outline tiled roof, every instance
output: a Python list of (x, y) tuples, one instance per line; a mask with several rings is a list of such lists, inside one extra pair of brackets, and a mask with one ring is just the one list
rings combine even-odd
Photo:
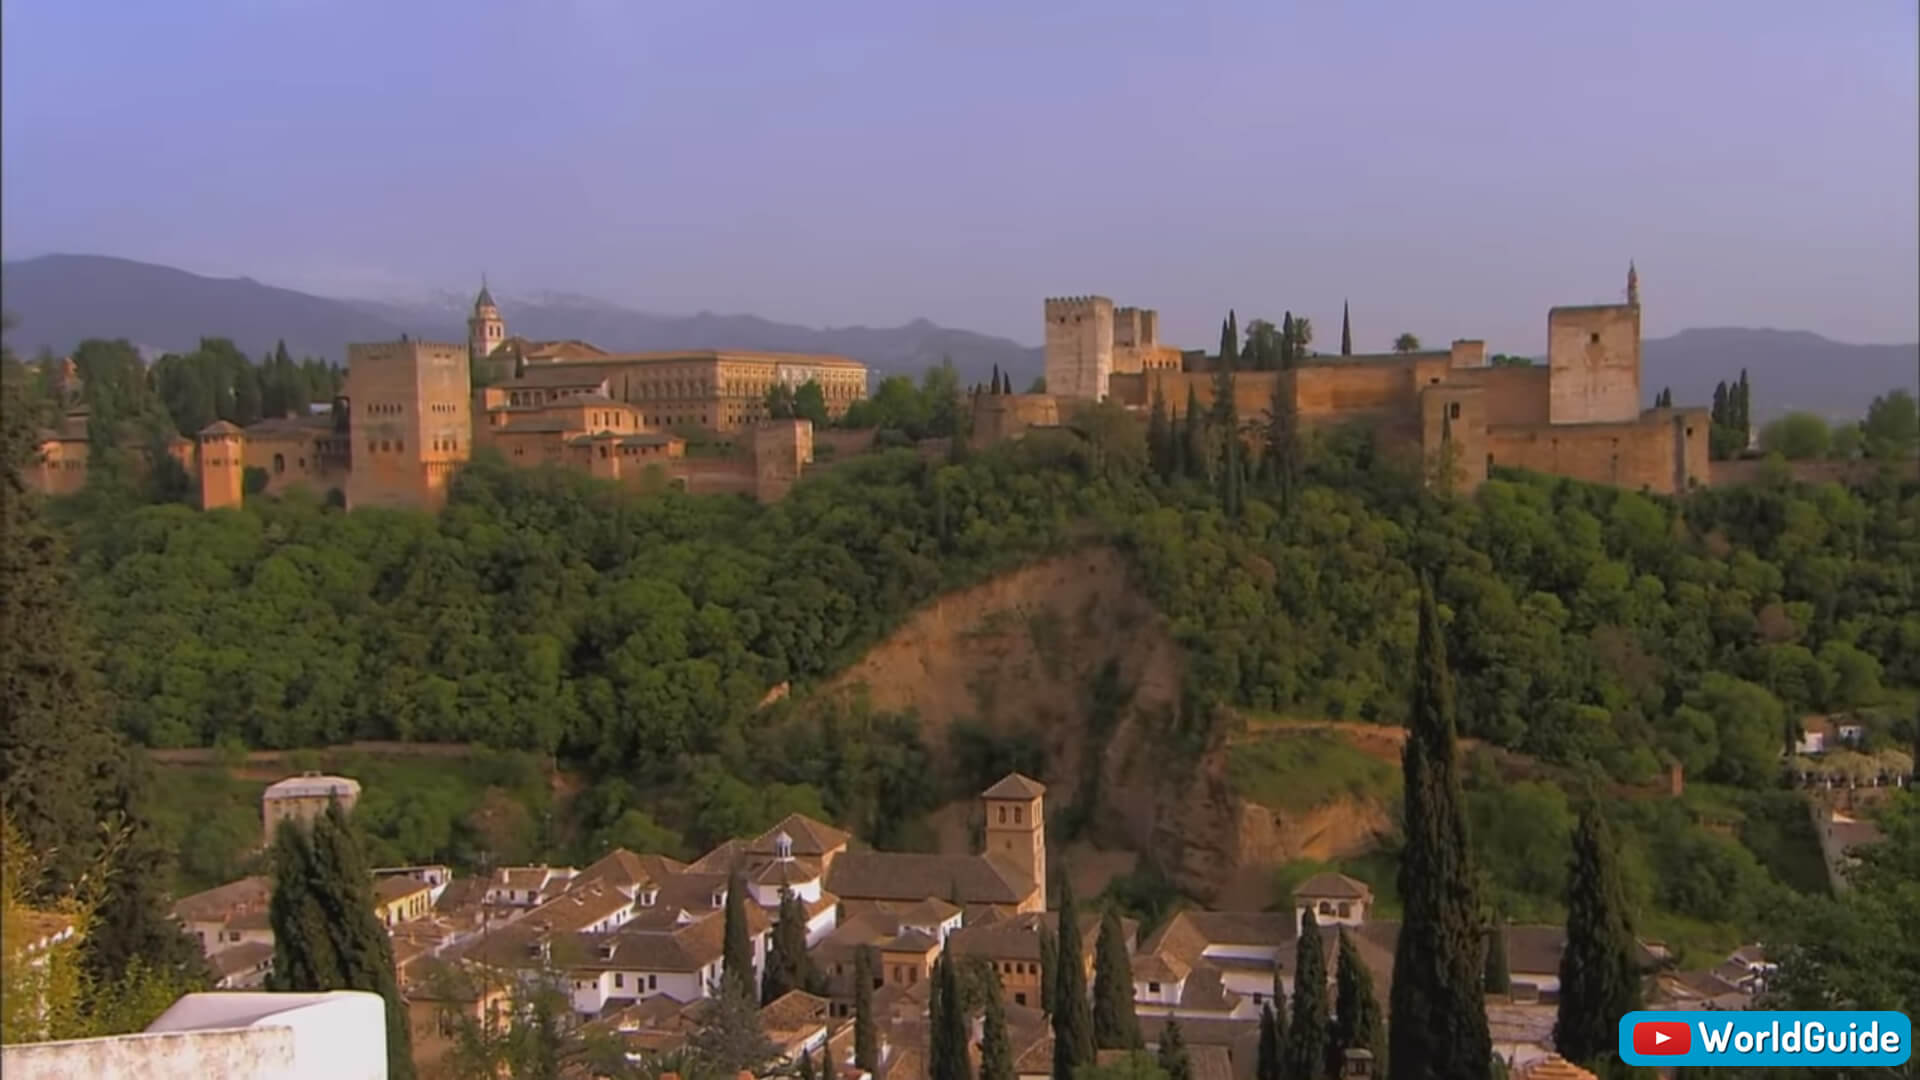
[[(949, 936), (948, 945), (956, 955), (973, 955), (1001, 961), (1039, 961), (1039, 932), (1042, 927), (1058, 933), (1058, 912), (1049, 911), (1044, 913), (1029, 912), (966, 925)], [(1099, 920), (1088, 919), (1082, 921), (1083, 955), (1089, 955), (1098, 933)]]
[(199, 435), (222, 435), (243, 434), (243, 430), (232, 423), (224, 420), (217, 420), (200, 429)]
[(916, 900), (932, 897), (956, 899), (963, 903), (1016, 904), (1025, 899), (1034, 886), (1014, 872), (983, 856), (882, 852), (846, 852), (835, 858), (826, 884), (829, 889), (845, 899), (874, 900)]
[(407, 875), (395, 875), (378, 878), (374, 886), (376, 900), (380, 902), (391, 902), (426, 891), (431, 890), (432, 886), (423, 879)]
[(604, 387), (610, 376), (593, 368), (561, 364), (529, 366), (519, 377), (497, 384), (498, 389), (509, 391), (567, 389), (586, 387)]
[(247, 942), (226, 948), (208, 959), (217, 977), (224, 978), (258, 969), (272, 960), (275, 950), (274, 944), (259, 942)]
[(989, 799), (1029, 799), (1042, 797), (1046, 790), (1045, 786), (1037, 781), (1016, 772), (1009, 774), (983, 792), (982, 797)]
[(1371, 891), (1367, 884), (1342, 874), (1323, 872), (1310, 877), (1294, 890), (1294, 896), (1315, 899), (1371, 899)]
[(621, 848), (608, 853), (580, 871), (569, 887), (578, 888), (594, 882), (601, 882), (618, 888), (633, 889), (648, 882), (657, 883), (686, 870), (685, 865), (668, 857), (650, 854), (643, 855)]
[(201, 922), (224, 921), (246, 910), (256, 907), (264, 910), (271, 897), (272, 885), (271, 879), (257, 874), (182, 898), (173, 905), (172, 913), (184, 922)]
[(792, 854), (799, 856), (821, 856), (844, 849), (851, 836), (846, 832), (803, 814), (794, 812), (754, 839), (746, 848), (750, 853), (776, 854), (775, 838), (784, 832), (792, 841)]

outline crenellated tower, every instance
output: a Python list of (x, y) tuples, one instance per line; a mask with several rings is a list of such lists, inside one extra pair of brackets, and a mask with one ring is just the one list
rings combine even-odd
[(1094, 401), (1103, 400), (1108, 395), (1110, 377), (1114, 371), (1115, 311), (1112, 300), (1099, 296), (1047, 298), (1044, 304), (1046, 331), (1044, 362), (1047, 391), (1060, 398)]

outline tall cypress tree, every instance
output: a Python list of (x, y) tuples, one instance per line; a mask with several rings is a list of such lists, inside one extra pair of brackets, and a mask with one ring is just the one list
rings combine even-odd
[(1283, 373), (1275, 376), (1274, 390), (1268, 406), (1266, 435), (1262, 464), (1267, 480), (1278, 492), (1283, 508), (1288, 505), (1299, 478), (1300, 460), (1297, 431), (1297, 405), (1290, 376)]
[(1214, 422), (1224, 441), (1219, 493), (1224, 511), (1229, 518), (1239, 518), (1244, 501), (1245, 453), (1239, 430), (1236, 400), (1236, 379), (1233, 371), (1225, 370), (1217, 378), (1215, 392)]
[(1210, 470), (1210, 462), (1206, 444), (1205, 418), (1200, 410), (1196, 388), (1189, 383), (1189, 392), (1184, 419), (1182, 438), (1182, 462), (1186, 476), (1198, 480), (1207, 480)]
[(1133, 982), (1128, 949), (1122, 925), (1116, 912), (1110, 908), (1103, 917), (1096, 948), (1092, 1019), (1095, 1045), (1099, 1049), (1135, 1050), (1144, 1046), (1133, 1002)]
[(797, 1080), (815, 1080), (815, 1074), (810, 1050), (803, 1050), (797, 1065)]
[(1424, 572), (1420, 584), (1419, 628), (1408, 736), (1403, 753), (1405, 840), (1399, 868), (1399, 885), (1404, 915), (1396, 950), (1389, 1025), (1389, 1080), (1489, 1080), (1493, 1052), (1484, 1004), (1479, 911), (1457, 765), (1453, 694), (1436, 600)]
[(1590, 797), (1583, 809), (1575, 832), (1567, 892), (1567, 938), (1560, 965), (1560, 998), (1554, 1034), (1556, 1048), (1568, 1061), (1595, 1063), (1616, 1050), (1619, 1018), (1639, 1007), (1640, 987), (1633, 957), (1634, 941), (1619, 873), (1614, 839), (1598, 800)]
[[(268, 909), (276, 944), (274, 980), (277, 989), (301, 991), (356, 990), (380, 994), (386, 1005), (388, 1076), (408, 1080), (413, 1076), (409, 1020), (399, 993), (390, 938), (376, 916), (372, 875), (340, 804), (335, 801), (308, 831), (295, 823), (283, 824), (276, 840), (276, 887)], [(281, 889), (291, 890), (284, 900)]]
[(1147, 435), (1150, 464), (1155, 474), (1164, 479), (1168, 478), (1172, 470), (1170, 465), (1172, 441), (1165, 399), (1160, 384), (1156, 382), (1152, 393)]
[(1073, 1080), (1078, 1068), (1096, 1063), (1091, 1012), (1077, 913), (1070, 877), (1063, 875), (1058, 924), (1056, 991), (1053, 1025), (1055, 1041), (1052, 1074), (1055, 1080)]
[(950, 954), (943, 950), (935, 965), (931, 990), (929, 1044), (928, 1080), (968, 1080), (971, 1072), (968, 1050), (968, 1038), (965, 1006), (961, 998)]
[(1510, 975), (1505, 940), (1506, 936), (1504, 923), (1496, 917), (1488, 931), (1484, 975), (1484, 987), (1489, 994), (1507, 994), (1510, 989)]
[(1255, 1080), (1280, 1080), (1283, 1075), (1281, 1036), (1276, 1008), (1270, 1001), (1262, 1006), (1256, 1059)]
[(858, 1067), (871, 1073), (877, 1072), (878, 1060), (878, 1041), (872, 996), (874, 963), (873, 952), (869, 945), (856, 947), (854, 965), (854, 1061)]
[(1283, 316), (1281, 331), (1281, 355), (1280, 368), (1287, 369), (1294, 367), (1298, 352), (1297, 332), (1289, 310)]
[(1184, 1040), (1184, 1036), (1177, 1019), (1169, 1017), (1160, 1039), (1157, 1058), (1158, 1065), (1167, 1074), (1167, 1080), (1192, 1080), (1192, 1068), (1191, 1059)]
[(807, 951), (805, 907), (791, 890), (782, 888), (778, 922), (774, 927), (762, 978), (762, 1004), (768, 1004), (791, 990), (819, 991), (821, 981)]
[(729, 875), (724, 910), (722, 992), (733, 991), (748, 997), (753, 997), (754, 985), (753, 956), (745, 906), (747, 890), (740, 869), (736, 867)]
[(1344, 356), (1352, 356), (1352, 339), (1350, 319), (1350, 308), (1347, 302), (1343, 300), (1343, 308), (1340, 352)]
[(1346, 1051), (1350, 1049), (1364, 1049), (1372, 1052), (1376, 1071), (1383, 1064), (1384, 1044), (1384, 1026), (1370, 973), (1349, 936), (1340, 930), (1336, 975), (1335, 1015), (1333, 1020), (1328, 1054), (1329, 1074), (1337, 1076)]
[(1224, 371), (1233, 371), (1239, 366), (1237, 317), (1231, 309), (1222, 327), (1220, 350), (1220, 369)]
[(984, 1013), (979, 1080), (1015, 1080), (1016, 1076), (1013, 1049), (1004, 1009), (1003, 991), (997, 969), (988, 965), (983, 980)]
[(1040, 1008), (1050, 1016), (1055, 1012), (1055, 1005), (1058, 989), (1058, 974), (1059, 966), (1057, 937), (1051, 929), (1042, 924), (1038, 933), (1038, 944), (1040, 973)]
[(1310, 907), (1304, 913), (1296, 943), (1295, 973), (1291, 1020), (1286, 1040), (1283, 1065), (1288, 1080), (1321, 1080), (1327, 1060), (1329, 1026), (1324, 947), (1313, 911)]

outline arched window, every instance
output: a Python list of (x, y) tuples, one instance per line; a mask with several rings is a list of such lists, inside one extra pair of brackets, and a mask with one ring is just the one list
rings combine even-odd
[(273, 470), (275, 474), (282, 474), (285, 470), (285, 459), (283, 454), (277, 453), (273, 455)]
[(1333, 906), (1329, 901), (1323, 900), (1318, 904), (1318, 913), (1321, 915), (1333, 915)]

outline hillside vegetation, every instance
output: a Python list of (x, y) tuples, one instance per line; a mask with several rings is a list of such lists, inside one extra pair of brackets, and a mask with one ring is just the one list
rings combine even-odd
[[(80, 566), (87, 616), (103, 645), (117, 724), (148, 745), (308, 746), (363, 738), (466, 741), (557, 756), (588, 773), (583, 830), (667, 831), (690, 850), (797, 810), (827, 815), (885, 844), (926, 843), (912, 823), (971, 787), (975, 771), (1054, 752), (996, 728), (955, 736), (1019, 676), (998, 670), (940, 734), (874, 680), (870, 695), (809, 696), (940, 594), (1103, 540), (1121, 551), (1110, 572), (1148, 599), (1183, 656), (1177, 681), (1127, 662), (1119, 646), (1080, 646), (1054, 684), (1062, 702), (1077, 692), (1096, 753), (1043, 770), (1075, 790), (1078, 807), (1120, 815), (1143, 793), (1166, 812), (1126, 830), (1152, 852), (1192, 851), (1170, 874), (1209, 881), (1231, 853), (1208, 850), (1233, 790), (1216, 751), (1233, 720), (1220, 703), (1374, 725), (1401, 721), (1413, 642), (1416, 571), (1433, 572), (1443, 601), (1465, 735), (1617, 783), (1647, 785), (1677, 760), (1691, 779), (1759, 793), (1777, 780), (1780, 748), (1803, 712), (1873, 706), (1920, 682), (1920, 491), (1887, 475), (1858, 490), (1780, 486), (1701, 492), (1679, 502), (1534, 476), (1500, 475), (1472, 499), (1435, 499), (1354, 431), (1332, 431), (1304, 450), (1294, 484), (1248, 469), (1244, 486), (1223, 489), (1221, 443), (1197, 436), (1181, 476), (1149, 464), (1138, 424), (1099, 410), (1080, 433), (1049, 432), (943, 465), (906, 450), (845, 463), (770, 507), (732, 499), (624, 494), (586, 477), (477, 462), (461, 476), (445, 513), (338, 512), (294, 497), (211, 514), (93, 491), (59, 507)], [(1683, 849), (1673, 859), (1700, 868), (1693, 896), (1745, 879), (1730, 848)], [(1023, 640), (1057, 639), (1081, 613), (1029, 608)], [(792, 681), (795, 698), (756, 712), (770, 686)], [(1124, 640), (1137, 626), (1115, 617), (1096, 628)], [(411, 857), (457, 857), (451, 837)], [(1743, 907), (1764, 903), (1765, 890), (1734, 888)], [(1874, 737), (1905, 740), (1911, 731), (1887, 724)]]

